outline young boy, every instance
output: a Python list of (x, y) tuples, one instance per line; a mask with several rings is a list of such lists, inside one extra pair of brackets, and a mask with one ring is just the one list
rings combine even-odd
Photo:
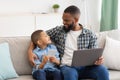
[[(35, 60), (35, 64), (37, 65), (33, 66), (33, 70), (32, 72), (33, 78), (35, 78), (37, 80), (46, 80), (52, 78), (54, 80), (61, 80), (61, 74), (59, 68), (58, 70), (56, 66), (60, 64), (59, 58), (59, 54), (55, 46), (51, 44), (51, 41), (49, 36), (42, 30), (38, 30), (34, 32), (33, 32), (31, 36), (31, 39), (34, 45), (36, 45), (35, 49), (33, 50), (33, 54), (34, 52), (36, 56), (37, 54), (38, 59)], [(52, 51), (54, 55), (50, 55), (50, 51)]]

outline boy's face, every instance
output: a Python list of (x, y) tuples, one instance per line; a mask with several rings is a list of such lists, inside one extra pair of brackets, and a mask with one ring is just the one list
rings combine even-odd
[(39, 40), (43, 45), (47, 45), (51, 43), (50, 37), (48, 36), (46, 32), (44, 32), (44, 31), (40, 33), (40, 40)]

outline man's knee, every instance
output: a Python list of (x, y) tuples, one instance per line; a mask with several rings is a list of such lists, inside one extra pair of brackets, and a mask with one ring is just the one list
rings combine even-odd
[(101, 76), (104, 80), (108, 80), (109, 78), (109, 73), (106, 67), (101, 65), (97, 67), (96, 70), (96, 74), (97, 78), (101, 78)]
[(74, 80), (76, 78), (78, 78), (78, 73), (76, 69), (69, 67), (66, 66), (66, 67), (61, 68), (61, 71), (64, 78), (67, 78), (68, 77)]

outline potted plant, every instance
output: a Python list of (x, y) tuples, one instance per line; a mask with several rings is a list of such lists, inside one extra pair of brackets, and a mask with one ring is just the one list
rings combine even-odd
[(59, 4), (55, 4), (52, 6), (54, 10), (54, 12), (58, 12), (59, 6), (60, 8)]

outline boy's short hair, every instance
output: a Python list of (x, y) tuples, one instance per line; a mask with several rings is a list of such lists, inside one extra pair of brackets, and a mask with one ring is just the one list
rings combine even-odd
[(37, 46), (37, 42), (40, 38), (40, 33), (44, 31), (42, 30), (37, 30), (33, 32), (31, 36), (31, 40), (35, 46), (36, 44)]

